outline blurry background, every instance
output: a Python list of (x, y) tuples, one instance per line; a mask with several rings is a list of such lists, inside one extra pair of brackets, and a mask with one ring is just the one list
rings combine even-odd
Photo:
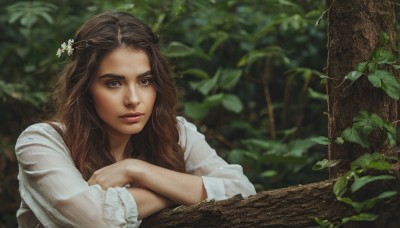
[(164, 52), (173, 67), (180, 93), (180, 113), (195, 124), (221, 156), (231, 163), (239, 163), (243, 165), (246, 174), (259, 191), (318, 181), (328, 178), (326, 171), (312, 171), (311, 167), (317, 161), (327, 157), (327, 148), (319, 144), (315, 137), (326, 135), (327, 122), (324, 114), (326, 110), (325, 79), (323, 71), (326, 63), (326, 23), (324, 19), (325, 1), (318, 0), (129, 0), (102, 1), (98, 0), (16, 1), (12, 0), (0, 0), (0, 7), (0, 227), (16, 227), (15, 212), (19, 205), (18, 181), (16, 177), (18, 169), (14, 149), (15, 141), (22, 130), (31, 124), (48, 118), (53, 111), (49, 102), (54, 82), (65, 62), (65, 55), (58, 59), (56, 53), (61, 44), (74, 36), (76, 29), (88, 18), (104, 10), (113, 9), (123, 10), (131, 13), (147, 23), (160, 34)]

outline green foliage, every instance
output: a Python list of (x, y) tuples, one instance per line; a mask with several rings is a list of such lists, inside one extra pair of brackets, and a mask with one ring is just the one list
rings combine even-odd
[[(389, 181), (397, 178), (391, 174), (392, 166), (389, 162), (393, 158), (387, 158), (381, 154), (376, 152), (371, 154), (367, 153), (359, 157), (351, 163), (350, 170), (340, 176), (334, 184), (333, 191), (337, 200), (351, 206), (357, 214), (352, 216), (342, 218), (340, 222), (334, 222), (317, 218), (314, 220), (322, 227), (339, 227), (348, 222), (353, 221), (357, 222), (362, 221), (373, 221), (377, 219), (378, 215), (370, 212), (378, 202), (393, 197), (399, 192), (390, 190), (381, 192), (376, 196), (371, 196), (361, 201), (355, 201), (354, 197), (357, 192), (368, 187), (371, 183), (379, 181)], [(374, 131), (378, 129), (383, 130), (387, 133), (387, 137), (391, 146), (396, 144), (394, 127), (390, 122), (382, 120), (378, 115), (363, 110), (354, 118), (352, 127), (345, 129), (342, 134), (333, 142), (341, 144), (345, 141), (356, 143), (364, 147), (370, 147), (369, 135)], [(318, 162), (313, 166), (313, 170), (319, 170), (337, 165), (340, 161), (324, 159)], [(323, 145), (328, 145), (332, 142), (328, 138), (321, 136), (312, 139), (316, 142)], [(398, 157), (393, 159), (398, 162)]]
[(17, 21), (19, 21), (22, 26), (29, 28), (31, 28), (38, 20), (43, 19), (49, 23), (49, 24), (53, 24), (55, 22), (50, 14), (51, 12), (57, 9), (57, 8), (54, 4), (42, 2), (20, 2), (14, 4), (7, 7), (7, 11), (10, 16), (8, 21), (11, 25)]
[(344, 140), (358, 144), (365, 148), (369, 147), (370, 143), (368, 138), (372, 131), (376, 129), (384, 130), (387, 134), (389, 140), (389, 144), (393, 147), (396, 143), (395, 138), (395, 132), (394, 128), (390, 122), (382, 120), (379, 116), (374, 113), (369, 113), (364, 110), (358, 113), (354, 120), (352, 127), (346, 129), (342, 132), (341, 136)]
[[(340, 177), (334, 186), (334, 192), (338, 200), (352, 206), (357, 213), (362, 213), (360, 212), (366, 211), (374, 207), (376, 203), (384, 199), (392, 197), (398, 193), (395, 191), (386, 191), (379, 194), (379, 195), (360, 202), (353, 201), (350, 197), (343, 197), (348, 192), (349, 188), (351, 193), (354, 193), (363, 187), (370, 183), (377, 181), (388, 180), (392, 180), (396, 178), (391, 175), (384, 174), (380, 175), (366, 175), (367, 172), (371, 170), (387, 171), (391, 169), (391, 166), (380, 153), (374, 153), (372, 154), (365, 154), (360, 157), (352, 163), (350, 171), (347, 172)], [(354, 217), (349, 218), (345, 218), (341, 221), (345, 222), (350, 221), (372, 221), (369, 219), (375, 218), (375, 220), (377, 216), (372, 214), (368, 214), (372, 216), (361, 216), (355, 217), (360, 220), (354, 220)], [(349, 187), (350, 181), (353, 181)]]
[[(395, 70), (399, 70), (398, 60), (394, 54), (392, 54), (396, 51), (386, 49), (382, 47), (377, 47), (372, 55), (371, 60), (364, 62), (358, 64), (355, 71), (352, 71), (345, 75), (344, 79), (351, 80), (352, 83), (360, 78), (361, 76), (366, 75), (369, 81), (374, 87), (379, 88), (386, 92), (388, 96), (396, 100), (400, 99), (400, 85), (393, 73), (386, 70), (379, 68), (386, 67), (390, 67)], [(379, 37), (380, 42), (382, 46), (388, 46), (389, 39), (387, 33), (382, 33)]]
[(327, 168), (336, 166), (340, 161), (341, 160), (332, 160), (324, 159), (320, 161), (316, 162), (312, 168), (312, 170), (322, 170)]
[[(340, 176), (334, 185), (333, 191), (338, 201), (340, 201), (352, 207), (357, 214), (352, 216), (342, 218), (340, 223), (334, 223), (330, 221), (316, 218), (316, 222), (321, 226), (326, 227), (338, 227), (350, 221), (375, 221), (379, 215), (369, 212), (378, 202), (393, 197), (399, 193), (396, 191), (383, 191), (376, 196), (372, 196), (362, 201), (356, 201), (351, 197), (360, 189), (368, 187), (369, 184), (378, 181), (384, 181), (397, 179), (388, 172), (393, 168), (384, 156), (379, 153), (373, 153), (371, 154), (367, 153), (359, 157), (359, 158), (352, 162), (350, 170)], [(367, 174), (374, 170), (381, 172), (381, 174), (375, 175), (371, 175)], [(319, 166), (323, 166), (328, 161), (321, 161)]]

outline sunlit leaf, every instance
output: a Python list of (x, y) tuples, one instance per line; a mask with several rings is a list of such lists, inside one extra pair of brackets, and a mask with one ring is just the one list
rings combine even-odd
[(352, 71), (350, 72), (346, 75), (345, 76), (344, 78), (349, 80), (354, 81), (361, 77), (363, 74), (362, 72), (356, 71)]
[(323, 136), (321, 136), (317, 137), (311, 138), (311, 140), (317, 142), (318, 144), (325, 145), (329, 145), (330, 143), (329, 139), (327, 137)]
[(168, 57), (183, 57), (191, 55), (195, 53), (195, 49), (188, 46), (179, 42), (171, 42), (168, 46), (166, 50), (164, 51), (164, 55), (166, 55)]
[(332, 160), (324, 159), (320, 161), (319, 161), (315, 164), (313, 165), (312, 170), (321, 170), (327, 168), (333, 167), (340, 163), (340, 160)]
[(360, 213), (360, 214), (349, 217), (345, 217), (342, 219), (342, 223), (344, 224), (350, 221), (375, 221), (378, 217), (378, 215), (370, 213)]
[(225, 95), (223, 98), (222, 103), (223, 107), (230, 111), (234, 112), (235, 113), (240, 113), (243, 109), (243, 105), (241, 101), (236, 95), (230, 94), (225, 94)]
[(380, 180), (388, 180), (395, 179), (395, 177), (394, 176), (386, 175), (380, 175), (378, 176), (365, 176), (359, 177), (355, 176), (353, 184), (351, 186), (351, 190), (353, 193), (369, 183)]
[(334, 194), (338, 197), (342, 197), (346, 192), (347, 190), (347, 184), (349, 180), (354, 174), (354, 172), (353, 171), (349, 171), (347, 172), (338, 178), (339, 179), (335, 182), (333, 190)]

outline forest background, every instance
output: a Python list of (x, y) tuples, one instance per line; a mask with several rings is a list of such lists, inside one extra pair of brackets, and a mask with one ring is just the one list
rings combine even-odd
[(18, 181), (16, 177), (18, 169), (14, 149), (15, 141), (23, 129), (33, 123), (47, 119), (52, 113), (50, 92), (66, 60), (65, 56), (57, 58), (56, 53), (61, 44), (74, 36), (74, 32), (86, 19), (105, 10), (116, 9), (129, 12), (146, 22), (160, 35), (163, 51), (173, 67), (180, 94), (179, 112), (197, 126), (217, 152), (229, 162), (242, 164), (245, 173), (260, 191), (319, 181), (329, 178), (327, 171), (313, 171), (312, 166), (318, 161), (328, 156), (326, 146), (320, 144), (319, 136), (327, 136), (325, 69), (327, 56), (326, 41), (325, 1), (321, 0), (156, 0), (126, 0), (106, 1), (94, 0), (24, 1), (0, 0), (0, 226), (15, 227), (15, 212), (19, 205)]

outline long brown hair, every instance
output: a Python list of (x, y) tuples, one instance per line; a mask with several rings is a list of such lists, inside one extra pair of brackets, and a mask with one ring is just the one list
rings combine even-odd
[(185, 168), (182, 148), (178, 145), (179, 137), (176, 115), (177, 92), (170, 67), (160, 51), (158, 37), (147, 25), (128, 13), (111, 11), (102, 13), (88, 20), (78, 31), (74, 39), (73, 52), (72, 57), (62, 73), (55, 91), (54, 98), (56, 109), (55, 120), (61, 123), (61, 128), (56, 124), (52, 124), (61, 134), (77, 167), (82, 174), (85, 180), (89, 179), (94, 171), (115, 162), (115, 160), (110, 151), (110, 143), (102, 121), (95, 110), (90, 98), (89, 90), (100, 62), (108, 54), (120, 47), (134, 48), (143, 50), (147, 53), (154, 79), (154, 84), (157, 94), (152, 115), (143, 130), (139, 133), (131, 137), (130, 142), (134, 150), (130, 156), (138, 157), (153, 164), (177, 171), (184, 172)]

